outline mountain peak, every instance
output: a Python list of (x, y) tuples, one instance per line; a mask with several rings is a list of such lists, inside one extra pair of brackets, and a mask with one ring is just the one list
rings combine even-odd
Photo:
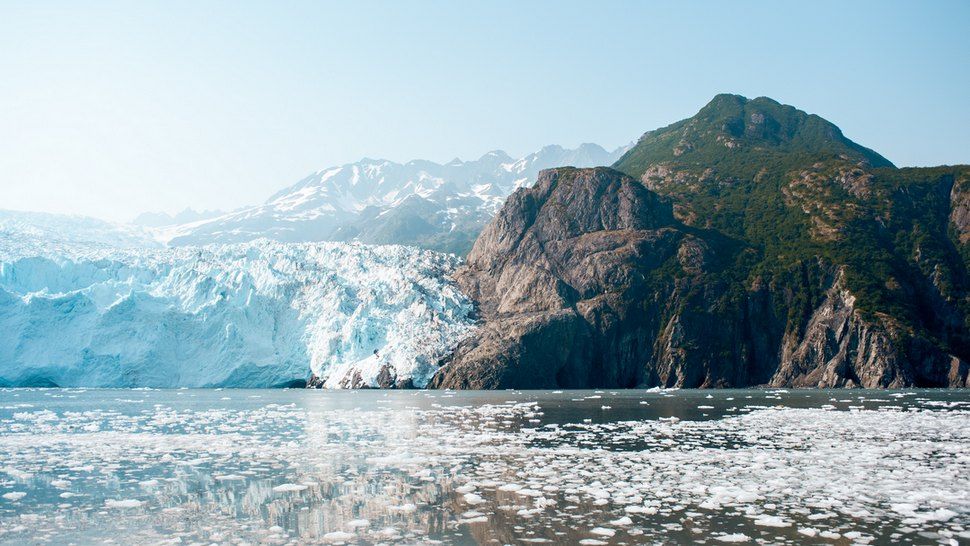
[(505, 151), (500, 149), (496, 149), (488, 152), (482, 155), (479, 159), (479, 161), (494, 159), (499, 159), (503, 161), (512, 160), (511, 156), (508, 155)]
[(743, 107), (749, 100), (745, 97), (737, 94), (721, 93), (716, 95), (702, 108), (698, 114), (699, 115), (707, 111), (721, 111), (725, 109)]
[(795, 154), (819, 160), (837, 158), (866, 164), (873, 167), (894, 167), (891, 162), (877, 153), (846, 138), (836, 125), (822, 118), (766, 97), (752, 99), (732, 94), (719, 94), (690, 118), (644, 134), (633, 148), (626, 153), (615, 166), (621, 170), (638, 177), (652, 165), (662, 163), (696, 166), (712, 166), (716, 164), (763, 161), (766, 155), (781, 154)]

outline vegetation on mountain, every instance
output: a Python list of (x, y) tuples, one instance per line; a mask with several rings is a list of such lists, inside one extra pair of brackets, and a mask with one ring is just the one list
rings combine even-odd
[[(821, 118), (765, 98), (750, 100), (734, 95), (718, 95), (694, 117), (646, 134), (614, 165), (617, 169), (642, 180), (648, 187), (672, 200), (679, 219), (688, 224), (715, 230), (746, 243), (753, 253), (744, 255), (731, 274), (749, 286), (756, 278), (787, 287), (796, 299), (779, 310), (793, 317), (812, 307), (818, 298), (799, 279), (806, 267), (841, 268), (858, 309), (868, 318), (885, 317), (909, 335), (919, 337), (966, 360), (970, 355), (970, 312), (967, 245), (959, 241), (950, 220), (951, 194), (958, 181), (965, 187), (970, 175), (969, 166), (898, 169), (882, 156), (847, 139), (837, 127)], [(790, 322), (796, 329), (804, 324)]]
[[(587, 327), (570, 326), (570, 336), (609, 354), (584, 373), (580, 386), (651, 384), (698, 386), (760, 384), (832, 386), (966, 385), (970, 354), (970, 166), (900, 169), (877, 153), (851, 141), (831, 122), (768, 99), (719, 94), (693, 117), (645, 134), (613, 167), (661, 198), (671, 212), (670, 220), (651, 229), (679, 235), (664, 245), (656, 232), (631, 234), (629, 226), (595, 227), (579, 232), (562, 227), (583, 225), (589, 213), (604, 202), (608, 188), (633, 188), (618, 172), (558, 169), (545, 172), (537, 188), (516, 193), (476, 242), (461, 280), (480, 302), (491, 339), (472, 339), (456, 354), (457, 364), (481, 371), (494, 362), (490, 347), (516, 351), (540, 338), (547, 322), (562, 330), (562, 313), (578, 315)], [(581, 274), (562, 265), (593, 264), (604, 257), (584, 254), (598, 249), (587, 244), (593, 233), (619, 230), (656, 252), (607, 260), (625, 274), (621, 285), (604, 281), (584, 291), (574, 285)], [(553, 314), (537, 322), (521, 299), (510, 299), (509, 293), (547, 276), (567, 297), (544, 310)], [(642, 300), (609, 307), (629, 326), (616, 332), (583, 310), (611, 294)], [(646, 371), (619, 374), (603, 370), (636, 357)], [(496, 371), (476, 386), (520, 386)], [(502, 322), (520, 331), (527, 322), (530, 336), (501, 334)], [(460, 376), (451, 365), (437, 382), (446, 386)], [(642, 197), (623, 205), (640, 214), (654, 214), (661, 209), (639, 210)], [(543, 225), (509, 221), (522, 215), (548, 219)], [(634, 340), (639, 348), (617, 348), (609, 339)], [(600, 188), (593, 194), (570, 181), (577, 179)], [(550, 263), (537, 270), (533, 263)]]

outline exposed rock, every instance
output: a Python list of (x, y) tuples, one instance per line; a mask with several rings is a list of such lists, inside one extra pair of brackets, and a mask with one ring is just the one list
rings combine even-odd
[(970, 244), (970, 176), (964, 176), (954, 182), (950, 194), (951, 210), (949, 218), (956, 230), (960, 244)]
[(377, 377), (377, 383), (380, 388), (393, 388), (395, 385), (396, 375), (397, 377), (396, 371), (393, 366), (389, 364), (385, 364), (381, 369)]
[[(364, 379), (359, 369), (350, 369), (339, 381), (337, 386), (342, 389), (367, 389), (371, 388), (392, 389), (412, 389), (416, 388), (411, 377), (398, 378), (396, 370), (393, 365), (389, 363), (385, 363), (381, 368), (376, 380), (376, 384), (372, 385)], [(311, 374), (311, 376), (306, 383), (306, 388), (324, 388), (325, 380)]]
[(868, 388), (897, 388), (915, 384), (915, 380), (900, 355), (896, 344), (885, 329), (863, 320), (855, 306), (855, 299), (845, 287), (844, 275), (840, 271), (833, 285), (827, 292), (822, 304), (814, 310), (802, 335), (791, 332), (784, 339), (779, 367), (771, 381), (772, 386), (818, 387), (822, 388), (856, 386)]
[(844, 271), (822, 262), (805, 267), (794, 281), (781, 282), (755, 277), (748, 287), (728, 273), (732, 263), (755, 250), (717, 234), (685, 226), (675, 219), (670, 205), (636, 180), (609, 168), (543, 171), (535, 188), (518, 190), (480, 237), (456, 278), (463, 290), (477, 302), (483, 325), (448, 357), (429, 387), (471, 389), (667, 386), (698, 387), (736, 387), (769, 383), (774, 386), (848, 387), (957, 386), (967, 384), (967, 363), (908, 333), (890, 317), (867, 317), (858, 309), (855, 296), (846, 288)]
[[(736, 358), (714, 365), (717, 356), (708, 349), (737, 344), (738, 332), (733, 326), (721, 327), (720, 312), (704, 312), (705, 298), (716, 298), (716, 283), (703, 277), (703, 269), (715, 261), (702, 235), (685, 232), (673, 219), (670, 206), (633, 179), (608, 168), (545, 170), (535, 188), (516, 192), (498, 217), (483, 231), (457, 281), (478, 303), (484, 322), (482, 328), (459, 346), (432, 381), (432, 386), (451, 388), (532, 388), (653, 385), (712, 386), (745, 383), (747, 370), (732, 365)], [(652, 275), (665, 266), (682, 270), (685, 276), (674, 283)], [(704, 339), (730, 337), (722, 344), (707, 343)]]

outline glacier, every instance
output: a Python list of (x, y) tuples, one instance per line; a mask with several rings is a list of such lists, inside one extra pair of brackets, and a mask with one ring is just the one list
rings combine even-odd
[(473, 328), (471, 303), (447, 277), (461, 260), (455, 256), (403, 246), (371, 246), (355, 243), (281, 243), (263, 239), (244, 243), (157, 249), (135, 240), (106, 241), (101, 237), (82, 241), (59, 239), (55, 230), (25, 230), (9, 222), (0, 226), (0, 386), (153, 387), (261, 387), (303, 385), (312, 375), (326, 387), (425, 386), (436, 370), (437, 360)]

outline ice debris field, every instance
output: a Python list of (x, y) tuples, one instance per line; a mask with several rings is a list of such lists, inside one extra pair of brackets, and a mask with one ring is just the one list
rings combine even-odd
[(176, 248), (150, 248), (95, 228), (71, 230), (71, 237), (85, 236), (84, 240), (59, 241), (56, 229), (17, 224), (0, 216), (0, 386), (173, 387), (267, 387), (304, 384), (312, 373), (328, 387), (375, 386), (379, 381), (423, 387), (437, 368), (438, 360), (471, 329), (471, 304), (446, 277), (459, 261), (456, 257), (407, 247), (330, 243), (285, 244), (262, 240), (242, 244)]
[(498, 392), (230, 390), (20, 390), (0, 391), (0, 544), (112, 541), (129, 544), (200, 543), (239, 544), (427, 543), (566, 544), (960, 544), (970, 540), (970, 393), (963, 391), (746, 391)]

